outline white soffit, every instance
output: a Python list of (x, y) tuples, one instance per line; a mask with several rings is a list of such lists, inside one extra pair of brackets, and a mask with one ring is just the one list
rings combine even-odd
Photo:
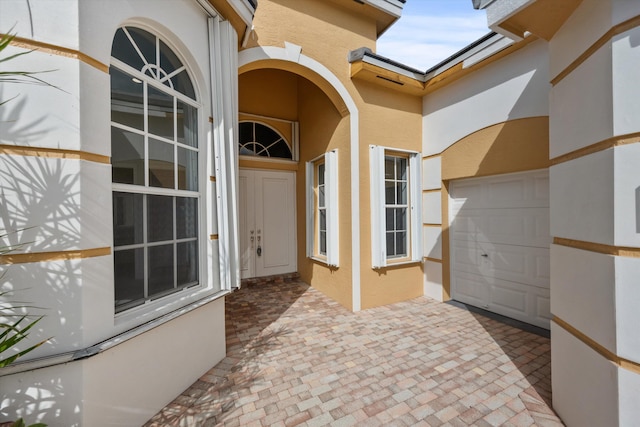
[(400, 17), (404, 6), (404, 2), (397, 0), (360, 0), (360, 2), (370, 5), (385, 12), (390, 14), (398, 18)]

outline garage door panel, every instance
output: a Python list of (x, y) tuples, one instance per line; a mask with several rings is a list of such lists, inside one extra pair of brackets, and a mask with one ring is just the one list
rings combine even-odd
[(476, 180), (460, 181), (455, 182), (455, 193), (452, 207), (456, 210), (481, 208), (496, 209), (520, 207), (524, 208), (535, 207), (549, 207), (549, 183), (547, 171), (541, 171), (534, 174), (519, 174), (500, 177), (492, 177), (488, 179), (481, 178), (482, 182)]
[(457, 270), (472, 272), (477, 272), (479, 265), (479, 260), (480, 254), (478, 250), (471, 248), (467, 245), (456, 242), (452, 250), (452, 261), (455, 265)]
[(455, 227), (452, 227), (453, 232), (451, 234), (453, 240), (477, 240), (476, 236), (478, 235), (480, 222), (482, 221), (480, 212), (475, 214), (462, 214), (455, 219)]
[(550, 297), (547, 293), (547, 295), (536, 295), (534, 301), (533, 300), (534, 306), (533, 311), (539, 319), (541, 319), (547, 322), (551, 320), (552, 315), (550, 309)]
[(499, 279), (523, 283), (527, 285), (548, 288), (549, 280), (549, 250), (545, 248), (531, 248), (509, 245), (498, 245), (484, 244), (477, 247), (471, 247), (463, 242), (453, 242), (451, 264), (452, 270), (495, 277)]
[(500, 180), (496, 180), (493, 182), (489, 182), (486, 186), (486, 202), (488, 202), (490, 206), (503, 207), (509, 207), (520, 204), (527, 201), (527, 193), (525, 188), (527, 184), (526, 180), (518, 177), (518, 178)]
[(489, 283), (486, 282), (482, 276), (474, 274), (469, 274), (462, 272), (456, 275), (456, 277), (451, 279), (456, 283), (452, 283), (456, 289), (457, 295), (456, 299), (462, 302), (481, 307), (482, 306), (486, 306), (486, 302), (489, 294)]
[(543, 202), (547, 206), (549, 205), (550, 195), (549, 179), (548, 174), (545, 170), (545, 172), (533, 177), (531, 182), (533, 187), (533, 199)]
[(518, 208), (516, 209), (506, 209), (494, 210), (484, 209), (462, 210), (455, 218), (451, 227), (453, 231), (451, 235), (453, 240), (460, 239), (507, 244), (542, 247), (548, 247), (551, 243), (551, 238), (549, 234), (549, 208), (536, 208), (524, 209)]
[(536, 277), (543, 281), (545, 285), (544, 287), (548, 289), (550, 281), (550, 251), (546, 250), (535, 255), (535, 259), (534, 263), (535, 273)]
[(512, 315), (522, 315), (527, 313), (527, 289), (514, 283), (498, 280), (491, 286), (490, 303), (490, 308), (504, 312), (512, 312)]
[(475, 179), (451, 183), (450, 224), (451, 286), (454, 299), (543, 327), (549, 328), (549, 248), (550, 244), (548, 171), (536, 172)]
[(496, 279), (490, 279), (474, 274), (463, 273), (454, 278), (457, 290), (455, 299), (461, 302), (475, 306), (509, 317), (548, 329), (551, 316), (550, 311), (550, 300), (548, 290), (540, 288), (534, 289), (522, 284)]
[(490, 302), (487, 308), (490, 311), (545, 328), (549, 328), (550, 314), (550, 306), (548, 290), (537, 288), (531, 288), (521, 284), (513, 282), (499, 280), (495, 280), (490, 287)]
[(507, 245), (495, 245), (486, 258), (488, 268), (485, 274), (492, 275), (499, 279), (517, 282), (528, 285), (548, 288), (549, 278), (548, 261), (545, 268), (545, 263), (541, 260), (549, 257), (549, 249)]

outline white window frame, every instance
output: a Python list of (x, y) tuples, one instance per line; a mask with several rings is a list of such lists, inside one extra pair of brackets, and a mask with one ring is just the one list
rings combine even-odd
[[(307, 246), (306, 251), (307, 257), (326, 264), (332, 267), (339, 267), (339, 233), (338, 184), (338, 150), (332, 150), (306, 163), (306, 238)], [(319, 212), (316, 193), (317, 186), (316, 177), (317, 166), (323, 162), (325, 166), (324, 184), (325, 188), (326, 234), (326, 255), (319, 253), (319, 240), (316, 224), (319, 224)]]
[[(197, 281), (170, 292), (145, 296), (143, 303), (115, 311), (116, 324), (122, 325), (151, 315), (156, 316), (169, 310), (177, 303), (183, 306), (184, 302), (199, 299), (211, 290), (206, 264), (207, 252), (205, 211), (206, 205), (205, 189), (207, 184), (205, 178), (207, 145), (203, 130), (204, 125), (202, 117), (203, 106), (199, 100), (194, 78), (190, 73), (184, 59), (180, 57), (183, 64), (181, 70), (186, 69), (196, 94), (194, 99), (164, 85), (156, 79), (145, 75), (140, 71), (111, 56), (110, 61), (111, 66), (137, 79), (143, 86), (143, 105), (146, 124), (148, 119), (147, 102), (148, 88), (159, 90), (173, 97), (174, 109), (177, 102), (182, 102), (197, 109), (197, 130), (198, 146), (194, 147), (169, 139), (153, 135), (149, 131), (147, 125), (141, 130), (111, 121), (111, 127), (134, 133), (143, 137), (146, 147), (150, 138), (165, 142), (174, 146), (174, 162), (177, 162), (177, 148), (183, 148), (197, 153), (197, 178), (198, 190), (181, 190), (177, 188), (178, 176), (174, 175), (174, 189), (149, 186), (148, 157), (145, 153), (145, 175), (144, 184), (126, 184), (111, 182), (112, 194), (119, 192), (130, 194), (142, 194), (145, 199), (154, 195), (191, 198), (197, 200), (198, 208), (196, 213), (198, 225), (195, 238), (176, 239), (176, 217), (173, 221), (173, 234), (172, 245), (184, 241), (197, 241), (198, 261), (198, 274)], [(158, 32), (144, 26), (132, 25), (125, 25), (126, 28), (138, 28), (148, 32), (164, 42), (178, 57), (180, 52)], [(116, 250), (122, 250), (154, 247), (155, 243), (148, 242), (145, 236), (144, 243), (121, 246)], [(148, 223), (146, 202), (143, 203), (142, 222), (143, 232), (146, 237)], [(145, 294), (149, 285), (146, 270), (145, 272)], [(148, 256), (145, 250), (144, 261), (144, 268), (147, 268)], [(174, 270), (177, 268), (177, 262), (174, 251)], [(174, 271), (174, 284), (177, 272)], [(175, 197), (173, 203), (175, 213)]]
[[(420, 157), (418, 152), (373, 145), (370, 145), (370, 179), (371, 201), (371, 232), (372, 268), (379, 269), (391, 265), (396, 265), (422, 262), (421, 203), (420, 185), (421, 181), (420, 164)], [(408, 213), (409, 217), (407, 221), (408, 227), (407, 237), (408, 241), (408, 252), (407, 257), (399, 258), (388, 258), (386, 248), (386, 223), (385, 184), (385, 155), (407, 155), (409, 164)]]

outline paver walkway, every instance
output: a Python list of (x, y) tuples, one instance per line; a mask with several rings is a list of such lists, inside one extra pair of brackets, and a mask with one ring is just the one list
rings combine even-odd
[(420, 298), (353, 314), (308, 285), (297, 282), (248, 286), (226, 297), (227, 357), (152, 419), (146, 426), (324, 426), (406, 426), (531, 426), (558, 426), (563, 425), (550, 407), (550, 345), (549, 340), (450, 305)]

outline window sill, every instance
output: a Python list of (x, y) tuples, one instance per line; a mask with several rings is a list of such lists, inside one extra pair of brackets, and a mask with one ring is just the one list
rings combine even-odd
[(339, 267), (338, 265), (333, 265), (329, 264), (326, 258), (322, 258), (317, 256), (312, 256), (307, 258), (314, 262), (320, 264), (322, 264), (328, 267), (333, 268), (335, 269)]
[(411, 265), (415, 265), (422, 264), (423, 260), (421, 259), (419, 260), (405, 260), (394, 262), (388, 262), (387, 265), (383, 266), (373, 267), (374, 270), (380, 270), (397, 267), (402, 267)]
[(136, 327), (102, 342), (86, 348), (72, 352), (68, 352), (15, 363), (0, 369), (0, 377), (76, 361), (94, 356), (147, 332), (155, 328), (163, 325), (181, 316), (197, 309), (207, 304), (224, 297), (234, 291), (224, 290), (207, 296), (178, 309)]

